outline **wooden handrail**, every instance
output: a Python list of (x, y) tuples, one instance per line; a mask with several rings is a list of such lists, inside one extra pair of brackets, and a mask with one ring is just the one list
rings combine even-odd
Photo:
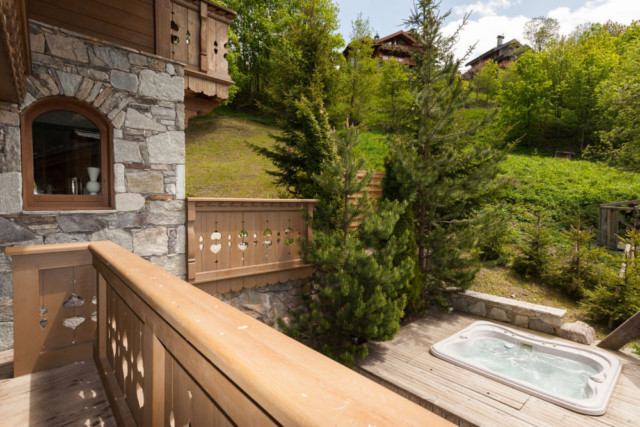
[(98, 275), (98, 335), (96, 358), (115, 412), (121, 423), (133, 422), (143, 425), (167, 425), (172, 420), (178, 425), (199, 420), (222, 420), (241, 425), (432, 425), (450, 425), (447, 421), (250, 317), (111, 242), (98, 242), (89, 245)]

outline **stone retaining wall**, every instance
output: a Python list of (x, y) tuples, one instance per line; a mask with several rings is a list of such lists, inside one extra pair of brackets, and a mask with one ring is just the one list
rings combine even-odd
[(302, 280), (296, 280), (243, 290), (214, 296), (237, 309), (276, 329), (280, 329), (277, 325), (276, 318), (282, 318), (287, 324), (289, 319), (288, 310), (298, 308), (301, 304), (301, 294), (306, 290), (302, 284)]
[(560, 329), (563, 324), (566, 310), (496, 296), (470, 291), (464, 293), (453, 295), (452, 300), (454, 309), (473, 314), (478, 316), (509, 323), (522, 327), (550, 334), (558, 335)]
[[(185, 174), (184, 91), (183, 66), (163, 58), (94, 39), (31, 20), (29, 27), (33, 70), (26, 83), (28, 92), (22, 106), (0, 103), (0, 351), (13, 347), (13, 318), (11, 272), (11, 261), (4, 256), (4, 249), (9, 246), (105, 240), (110, 240), (180, 277), (185, 278)], [(113, 126), (113, 138), (115, 209), (108, 211), (60, 211), (44, 212), (22, 211), (22, 177), (20, 115), (34, 101), (52, 96), (62, 96), (85, 101), (101, 112)]]

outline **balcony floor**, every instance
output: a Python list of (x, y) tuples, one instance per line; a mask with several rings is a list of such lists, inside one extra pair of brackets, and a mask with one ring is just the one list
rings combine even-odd
[[(84, 426), (116, 426), (115, 422), (97, 370), (93, 359), (20, 377), (0, 380), (0, 424), (15, 426), (61, 426), (65, 425)], [(10, 364), (4, 364), (0, 371), (4, 374)], [(0, 378), (7, 378), (3, 374)]]
[[(546, 426), (568, 425), (583, 426), (637, 426), (640, 416), (640, 360), (620, 352), (612, 352), (621, 362), (623, 366), (605, 415), (599, 416), (581, 415), (515, 389), (432, 356), (429, 351), (430, 346), (459, 331), (475, 321), (488, 319), (455, 312), (451, 314), (431, 315), (403, 327), (392, 341), (369, 344), (369, 356), (359, 364), (358, 371), (365, 375), (454, 423), (465, 426), (473, 425)], [(559, 338), (507, 325), (513, 328), (540, 335), (553, 340), (566, 341)]]

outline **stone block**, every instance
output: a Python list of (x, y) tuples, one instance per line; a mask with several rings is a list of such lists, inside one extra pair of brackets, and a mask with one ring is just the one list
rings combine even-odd
[(133, 228), (138, 228), (143, 227), (149, 224), (148, 213), (146, 212), (134, 213), (136, 212), (124, 212), (122, 213), (118, 213), (116, 221), (116, 228), (124, 229)]
[(168, 272), (180, 278), (184, 279), (186, 276), (186, 258), (182, 255), (171, 255), (169, 256), (166, 255), (162, 256), (150, 256), (150, 262), (162, 268)]
[(174, 108), (155, 106), (151, 106), (151, 112), (154, 117), (156, 117), (166, 119), (170, 119), (174, 120), (176, 116), (176, 112)]
[(166, 131), (166, 126), (165, 126), (146, 116), (135, 109), (129, 107), (126, 114), (125, 125), (126, 127), (134, 129), (140, 129), (152, 131), (157, 131), (162, 132)]
[(75, 95), (77, 99), (84, 100), (87, 98), (93, 87), (94, 82), (89, 78), (85, 77), (82, 81)]
[(185, 164), (177, 164), (176, 167), (176, 199), (181, 200), (185, 199), (186, 193)]
[(175, 246), (174, 250), (176, 254), (185, 254), (186, 252), (186, 227), (184, 226), (179, 226), (177, 229), (177, 234)]
[(116, 194), (115, 198), (116, 206), (116, 210), (121, 211), (137, 211), (141, 209), (145, 206), (145, 199), (142, 195), (135, 193), (124, 193), (120, 194)]
[(0, 351), (8, 350), (13, 348), (14, 344), (13, 343), (13, 322), (0, 322)]
[(117, 48), (106, 46), (94, 46), (93, 51), (89, 55), (90, 62), (94, 65), (123, 71), (129, 71), (131, 66), (126, 52)]
[(93, 68), (88, 68), (78, 67), (78, 73), (84, 77), (88, 77), (95, 81), (105, 82), (109, 82), (109, 74), (103, 71), (98, 70)]
[(175, 75), (175, 68), (173, 64), (171, 63), (167, 63), (166, 66), (166, 72), (170, 75)]
[(5, 300), (0, 300), (0, 323), (5, 322), (13, 322), (13, 299), (7, 299)]
[(12, 278), (11, 273), (0, 273), (0, 300), (12, 299)]
[(114, 139), (113, 143), (114, 151), (114, 159), (116, 163), (120, 163), (124, 162), (129, 163), (142, 163), (142, 157), (140, 151), (138, 142), (134, 141), (119, 139)]
[(44, 34), (40, 33), (31, 33), (29, 34), (30, 38), (30, 43), (31, 51), (43, 54), (44, 52), (45, 41)]
[(152, 136), (147, 138), (147, 147), (148, 149), (150, 162), (156, 164), (184, 164), (185, 158), (185, 134), (181, 131), (169, 131)]
[(128, 57), (131, 64), (132, 65), (142, 67), (147, 67), (149, 63), (149, 60), (147, 56), (142, 55), (134, 53), (129, 53)]
[(55, 33), (45, 33), (46, 44), (48, 47), (51, 55), (70, 60), (84, 63), (88, 62), (87, 48), (82, 40), (77, 38)]
[(77, 90), (83, 78), (82, 76), (61, 71), (56, 72), (60, 86), (60, 92), (67, 96), (71, 97), (75, 96)]
[(164, 189), (164, 185), (162, 172), (158, 171), (129, 169), (131, 170), (125, 170), (125, 176), (127, 184), (127, 190), (131, 193), (163, 193)]
[(553, 312), (537, 312), (536, 317), (548, 324), (559, 327), (563, 325), (564, 321), (564, 315), (566, 314), (566, 310), (562, 310), (554, 309)]
[(0, 174), (0, 214), (12, 214), (21, 212), (22, 208), (22, 189), (21, 172), (8, 172)]
[(21, 172), (22, 167), (21, 162), (21, 155), (20, 132), (18, 127), (7, 127), (5, 130), (4, 147), (5, 163), (4, 168), (4, 172)]
[(492, 319), (504, 322), (508, 322), (508, 319), (506, 311), (504, 309), (496, 307), (491, 307), (487, 317), (491, 319)]
[(539, 319), (530, 319), (528, 328), (534, 330), (553, 335), (555, 333), (555, 329), (554, 326)]
[(149, 201), (149, 221), (154, 224), (165, 225), (180, 225), (184, 224), (186, 219), (184, 202), (179, 200), (160, 200), (156, 201)]
[[(126, 191), (125, 170), (125, 166), (121, 163), (114, 163), (114, 189), (116, 193), (125, 193)], [(114, 143), (115, 146), (115, 140)]]
[(482, 317), (486, 317), (487, 314), (486, 305), (483, 301), (478, 301), (474, 302), (469, 302), (468, 308), (468, 312), (475, 315)]
[(111, 70), (110, 77), (110, 81), (113, 87), (131, 92), (136, 93), (138, 89), (138, 77), (134, 74), (116, 70)]
[(591, 345), (594, 341), (596, 337), (596, 332), (592, 327), (585, 323), (580, 321), (578, 321), (571, 323), (566, 323), (561, 326), (559, 330), (558, 335), (563, 338), (568, 339), (572, 341), (584, 344)]
[(92, 215), (73, 214), (71, 215), (61, 215), (57, 217), (57, 222), (61, 230), (66, 233), (87, 232), (95, 232), (103, 229), (107, 227), (107, 223), (104, 221)]
[(128, 232), (124, 230), (120, 229), (105, 229), (90, 235), (90, 241), (99, 241), (106, 240), (111, 241), (130, 251), (133, 251), (132, 235)]
[(516, 315), (513, 323), (517, 326), (525, 328), (529, 328), (529, 317), (522, 315)]
[(60, 94), (58, 86), (53, 77), (45, 72), (43, 72), (38, 74), (38, 77), (47, 88), (52, 96)]
[(44, 240), (45, 244), (70, 243), (81, 242), (85, 242), (89, 240), (86, 235), (81, 233), (75, 234), (57, 233), (46, 236)]
[(133, 232), (133, 252), (139, 255), (143, 256), (166, 255), (168, 252), (168, 236), (166, 227), (153, 227)]
[(8, 110), (0, 109), (0, 124), (8, 125), (13, 126), (18, 126), (20, 125), (20, 121), (19, 114), (16, 112)]
[(165, 73), (159, 73), (149, 69), (140, 71), (140, 95), (162, 100), (175, 101), (184, 101), (184, 78), (177, 76), (171, 76)]
[(467, 302), (465, 297), (462, 295), (452, 295), (453, 306), (455, 310), (457, 310), (463, 312), (468, 312)]

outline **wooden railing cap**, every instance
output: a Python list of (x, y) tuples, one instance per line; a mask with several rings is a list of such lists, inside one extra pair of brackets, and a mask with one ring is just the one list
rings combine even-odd
[(451, 425), (445, 420), (279, 332), (226, 304), (111, 242), (90, 243), (89, 250), (94, 254), (94, 264), (99, 270), (107, 268), (112, 272), (188, 342), (276, 420), (283, 425), (333, 425), (342, 424), (365, 425)]

